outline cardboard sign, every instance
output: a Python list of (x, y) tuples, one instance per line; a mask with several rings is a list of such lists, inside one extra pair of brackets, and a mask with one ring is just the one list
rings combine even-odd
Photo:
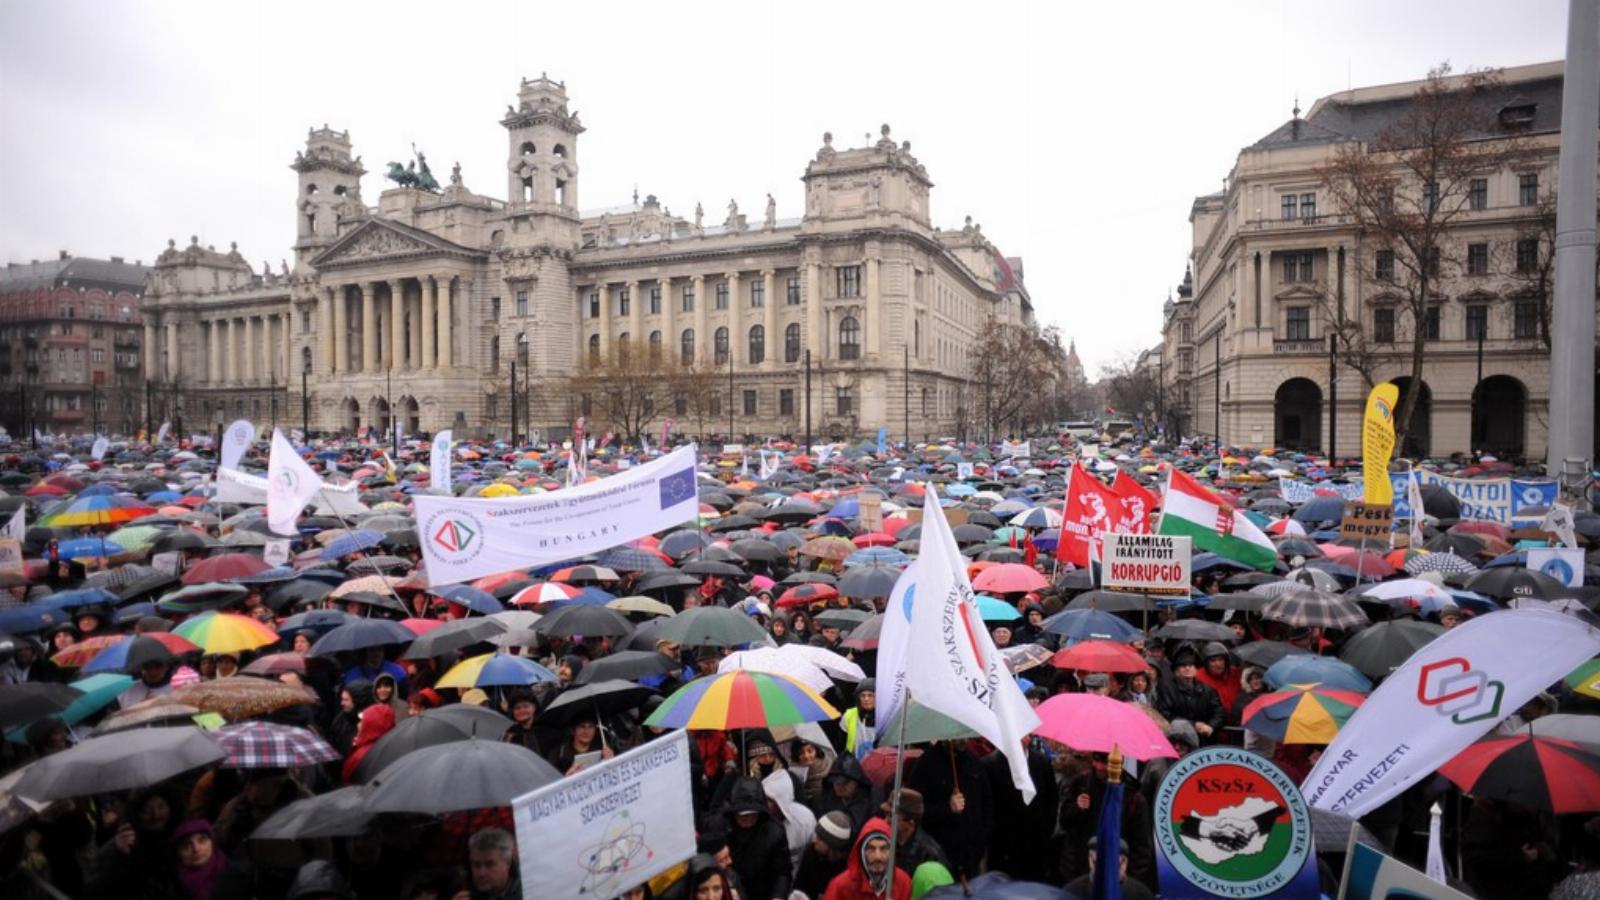
[(1102, 587), (1107, 590), (1188, 597), (1190, 593), (1192, 548), (1190, 538), (1186, 536), (1111, 533), (1103, 536)]
[(1392, 528), (1394, 511), (1392, 505), (1379, 505), (1356, 502), (1346, 504), (1345, 511), (1340, 530), (1340, 539), (1351, 541), (1368, 541), (1387, 545)]
[(863, 493), (859, 499), (859, 509), (862, 526), (867, 532), (882, 532), (884, 528), (882, 510), (882, 497), (874, 493)]
[(13, 538), (0, 539), (0, 571), (22, 574), (25, 570), (23, 550), (20, 542)]
[(263, 560), (271, 566), (275, 567), (285, 565), (290, 561), (290, 542), (286, 540), (270, 540), (263, 546)]
[[(945, 509), (947, 521), (951, 528), (968, 523), (968, 510), (961, 508)], [(905, 510), (900, 515), (904, 516), (911, 525), (921, 524), (923, 519), (922, 509), (918, 507)]]
[(157, 572), (168, 575), (180, 575), (181, 567), (182, 553), (177, 551), (154, 554), (151, 558), (150, 565)]

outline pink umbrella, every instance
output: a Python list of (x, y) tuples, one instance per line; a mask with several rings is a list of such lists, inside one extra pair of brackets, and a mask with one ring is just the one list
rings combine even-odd
[(1020, 563), (1008, 563), (988, 567), (978, 574), (972, 584), (974, 590), (999, 594), (1040, 590), (1049, 586), (1049, 581), (1031, 567)]
[(1036, 708), (1042, 724), (1033, 733), (1081, 751), (1109, 753), (1115, 747), (1125, 754), (1141, 761), (1159, 757), (1179, 757), (1156, 723), (1139, 706), (1099, 695), (1083, 693), (1064, 693), (1052, 697)]

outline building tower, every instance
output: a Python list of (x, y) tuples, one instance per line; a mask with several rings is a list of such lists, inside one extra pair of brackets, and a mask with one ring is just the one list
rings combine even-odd
[(309, 261), (333, 243), (339, 235), (340, 216), (350, 218), (365, 212), (360, 193), (360, 178), (365, 172), (359, 157), (352, 158), (348, 132), (333, 131), (325, 125), (322, 129), (309, 130), (305, 151), (298, 153), (291, 166), (298, 174), (296, 201), (296, 271), (303, 274), (309, 271)]

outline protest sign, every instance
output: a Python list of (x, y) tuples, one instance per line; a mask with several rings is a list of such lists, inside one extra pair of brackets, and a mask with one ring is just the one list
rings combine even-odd
[(20, 574), (25, 572), (24, 555), (21, 542), (13, 538), (0, 538), (0, 571)]
[(696, 845), (688, 732), (679, 730), (512, 800), (512, 809), (521, 866), (523, 898), (531, 900), (554, 897), (618, 897), (695, 854)]
[(969, 462), (961, 462), (957, 464), (957, 473), (958, 479), (964, 481), (972, 478), (974, 473), (974, 465)]
[(1188, 597), (1190, 591), (1191, 563), (1191, 538), (1184, 536), (1109, 533), (1103, 536), (1104, 557), (1102, 567), (1102, 587), (1107, 590)]
[(1352, 840), (1350, 850), (1347, 854), (1345, 873), (1341, 881), (1340, 900), (1385, 900), (1389, 898), (1414, 897), (1436, 900), (1471, 900), (1470, 896), (1431, 879), (1425, 874), (1359, 841)]
[(1347, 502), (1359, 500), (1364, 496), (1364, 484), (1360, 479), (1349, 482), (1303, 482), (1280, 476), (1279, 481), (1280, 494), (1284, 500), (1294, 504), (1302, 504), (1314, 498), (1318, 491), (1331, 491)]
[(1390, 505), (1393, 501), (1392, 484), (1386, 477), (1395, 443), (1394, 412), (1399, 399), (1399, 387), (1389, 382), (1385, 382), (1374, 387), (1369, 395), (1365, 410), (1362, 434), (1362, 457), (1365, 489), (1364, 498), (1366, 503), (1376, 505)]
[(453, 432), (447, 429), (436, 434), (431, 444), (430, 455), (430, 486), (448, 493), (452, 490), (451, 456)]
[(1364, 541), (1387, 544), (1389, 540), (1393, 522), (1393, 506), (1386, 504), (1379, 505), (1361, 502), (1347, 503), (1340, 530), (1340, 539), (1344, 541)]
[(274, 567), (286, 565), (290, 558), (290, 542), (286, 540), (269, 540), (263, 547), (263, 561)]
[(1027, 459), (1031, 454), (1031, 441), (1014, 442), (1010, 441), (1002, 441), (1000, 454), (1001, 458), (1009, 457), (1019, 459)]
[(256, 438), (256, 429), (249, 420), (239, 419), (230, 424), (223, 434), (220, 463), (219, 467), (227, 469), (237, 469), (240, 461)]
[(1581, 587), (1584, 583), (1585, 556), (1583, 549), (1565, 548), (1532, 548), (1527, 551), (1527, 569), (1547, 574), (1569, 587)]
[(152, 555), (150, 562), (151, 566), (158, 573), (175, 576), (181, 573), (182, 552), (178, 551), (171, 551)]
[(859, 504), (860, 520), (865, 531), (872, 533), (882, 532), (884, 528), (882, 509), (882, 497), (874, 493), (866, 492), (860, 495)]
[(689, 444), (663, 457), (611, 476), (549, 494), (488, 499), (447, 497), (419, 494), (415, 496), (417, 530), (430, 587), (594, 553), (693, 520), (699, 512), (695, 445)]

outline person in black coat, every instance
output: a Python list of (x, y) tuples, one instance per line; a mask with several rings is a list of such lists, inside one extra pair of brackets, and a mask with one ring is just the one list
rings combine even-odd
[(836, 757), (830, 771), (824, 780), (823, 787), (813, 807), (813, 811), (819, 820), (828, 813), (837, 810), (845, 811), (851, 818), (853, 836), (873, 814), (872, 785), (860, 763), (854, 756), (844, 753)]
[(972, 878), (981, 873), (981, 864), (988, 847), (994, 819), (993, 804), (987, 773), (978, 759), (962, 745), (941, 741), (930, 745), (907, 778), (905, 783), (922, 794), (926, 810), (923, 826), (946, 852), (953, 875)]
[(740, 779), (731, 792), (726, 815), (730, 824), (728, 843), (733, 867), (745, 889), (740, 900), (787, 900), (791, 892), (793, 874), (787, 838), (783, 827), (772, 819), (767, 811), (766, 798), (759, 782), (751, 779)]
[(999, 751), (992, 752), (982, 759), (993, 801), (994, 824), (988, 847), (989, 869), (1002, 871), (1016, 880), (1055, 883), (1050, 848), (1059, 802), (1058, 786), (1050, 760), (1035, 748), (1029, 747), (1027, 754), (1028, 768), (1037, 792), (1032, 803), (1024, 803), (1022, 795), (1013, 783), (1007, 758)]
[(1156, 710), (1169, 720), (1183, 719), (1193, 723), (1203, 745), (1210, 745), (1220, 738), (1225, 716), (1220, 697), (1215, 690), (1197, 679), (1199, 658), (1192, 648), (1183, 648), (1173, 658), (1173, 676), (1159, 684), (1156, 694)]
[(810, 844), (805, 849), (795, 873), (793, 888), (809, 897), (821, 898), (832, 879), (847, 868), (850, 852), (856, 832), (847, 813), (841, 810), (835, 810), (818, 820)]

